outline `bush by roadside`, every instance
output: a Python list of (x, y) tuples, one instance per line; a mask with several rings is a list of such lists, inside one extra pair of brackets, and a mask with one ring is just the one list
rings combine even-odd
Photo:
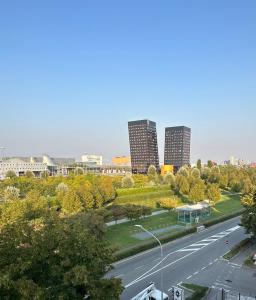
[(223, 257), (224, 258), (228, 260), (229, 260), (239, 253), (242, 250), (250, 246), (251, 242), (251, 239), (249, 238), (247, 238), (243, 240), (233, 247), (230, 251), (226, 253)]

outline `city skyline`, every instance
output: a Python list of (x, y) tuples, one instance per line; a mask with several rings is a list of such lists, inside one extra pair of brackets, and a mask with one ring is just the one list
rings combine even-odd
[(220, 163), (232, 156), (255, 162), (256, 144), (255, 135), (256, 121), (254, 115), (256, 108), (255, 72), (256, 66), (255, 1), (216, 1), (209, 3), (201, 1), (186, 3), (178, 1), (155, 3), (132, 1), (125, 3), (111, 1), (98, 3), (78, 1), (76, 5), (59, 1), (39, 3), (30, 1), (2, 3), (0, 12), (1, 60), (0, 77), (1, 81), (0, 98), (1, 115), (0, 122), (0, 146), (6, 147), (5, 156), (37, 156), (43, 153), (59, 157), (79, 157), (83, 152), (99, 154), (111, 161), (113, 156), (129, 154), (127, 120), (153, 119), (157, 124), (159, 155), (162, 163), (164, 150), (164, 128), (183, 124), (194, 130), (191, 145), (191, 163), (200, 158), (204, 161), (211, 159)]

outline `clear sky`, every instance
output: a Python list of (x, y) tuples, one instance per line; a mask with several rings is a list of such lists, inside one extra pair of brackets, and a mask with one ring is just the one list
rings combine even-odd
[(0, 1), (0, 146), (6, 146), (6, 155), (39, 155), (47, 153), (53, 156), (79, 156), (84, 152), (101, 154), (108, 159), (115, 155), (129, 154), (127, 121), (147, 118), (157, 122), (159, 152), (162, 161), (165, 126), (185, 125), (192, 128), (192, 139), (191, 150), (192, 162), (198, 158), (222, 161), (232, 155), (245, 159), (256, 160), (256, 134), (256, 0), (250, 0), (185, 0), (134, 0), (124, 1), (98, 0), (65, 1), (46, 0), (40, 1)]

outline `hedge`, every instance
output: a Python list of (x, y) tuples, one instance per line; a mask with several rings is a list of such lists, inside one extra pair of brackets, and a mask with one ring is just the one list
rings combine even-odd
[[(121, 250), (115, 252), (115, 260), (117, 261), (131, 256), (158, 246), (158, 243), (154, 240), (150, 240), (136, 246)], [(190, 228), (183, 231), (178, 232), (174, 234), (169, 233), (160, 237), (159, 238), (159, 239), (163, 245), (164, 244), (174, 240), (193, 233), (196, 232), (196, 226), (194, 226)], [(207, 227), (217, 224), (240, 215), (244, 212), (244, 209), (241, 210), (236, 212), (228, 215), (224, 216), (211, 220), (203, 222), (203, 224)]]

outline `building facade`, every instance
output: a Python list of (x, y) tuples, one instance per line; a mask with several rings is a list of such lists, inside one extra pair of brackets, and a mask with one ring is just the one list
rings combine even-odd
[(88, 154), (83, 154), (81, 158), (82, 162), (86, 164), (91, 165), (101, 166), (103, 164), (103, 160), (102, 156), (98, 155)]
[(172, 165), (174, 166), (174, 170), (175, 172), (181, 167), (184, 165), (189, 165), (190, 163), (190, 145), (191, 133), (191, 129), (185, 126), (174, 126), (176, 127), (171, 127), (165, 128), (165, 141), (164, 160), (164, 164), (167, 165)]
[(128, 122), (128, 126), (130, 147), (131, 163), (132, 169), (132, 173), (137, 173), (146, 174), (150, 165), (154, 165), (159, 172), (159, 164), (158, 147), (157, 140), (156, 123), (152, 121), (148, 120), (139, 120), (137, 121), (132, 121)]
[(131, 164), (131, 157), (129, 156), (115, 156), (117, 157), (113, 157), (112, 160), (112, 164), (116, 166), (130, 166)]
[(47, 164), (40, 162), (36, 162), (31, 159), (31, 161), (25, 161), (18, 158), (11, 158), (13, 159), (8, 159), (0, 161), (0, 179), (5, 179), (8, 172), (9, 171), (13, 171), (16, 175), (17, 176), (21, 176), (25, 175), (27, 171), (29, 171), (33, 172), (35, 176), (40, 176), (42, 172), (47, 171)]

